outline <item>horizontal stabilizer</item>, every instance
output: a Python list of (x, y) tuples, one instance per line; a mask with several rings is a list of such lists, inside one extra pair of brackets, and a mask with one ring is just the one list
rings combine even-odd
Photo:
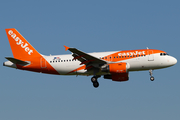
[(30, 64), (28, 62), (17, 59), (9, 57), (5, 57), (5, 58), (15, 64), (17, 64), (25, 66), (25, 65)]

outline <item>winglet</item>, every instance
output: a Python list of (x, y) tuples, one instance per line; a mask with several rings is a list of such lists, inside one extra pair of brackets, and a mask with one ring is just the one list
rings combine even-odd
[(66, 51), (70, 48), (64, 45)]

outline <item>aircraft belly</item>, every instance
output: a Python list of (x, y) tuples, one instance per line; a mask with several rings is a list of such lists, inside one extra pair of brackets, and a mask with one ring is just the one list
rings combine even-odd
[(79, 68), (83, 66), (83, 65), (76, 64), (72, 64), (68, 63), (70, 64), (59, 64), (55, 66), (53, 66), (57, 71), (59, 74), (64, 75), (75, 75), (79, 73), (84, 73), (87, 71), (83, 69), (81, 70), (76, 70)]

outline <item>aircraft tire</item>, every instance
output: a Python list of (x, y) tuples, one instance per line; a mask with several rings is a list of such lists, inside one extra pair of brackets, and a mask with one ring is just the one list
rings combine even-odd
[(97, 77), (92, 77), (91, 80), (92, 84), (93, 83), (97, 82)]
[(152, 75), (150, 78), (151, 81), (154, 81), (154, 77)]
[(99, 83), (98, 82), (94, 82), (93, 85), (95, 88), (99, 87)]

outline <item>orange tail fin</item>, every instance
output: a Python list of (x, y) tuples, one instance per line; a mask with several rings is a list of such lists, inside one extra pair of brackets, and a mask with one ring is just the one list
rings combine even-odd
[(14, 58), (23, 60), (26, 59), (34, 57), (39, 57), (41, 56), (33, 46), (19, 33), (16, 29), (12, 28), (8, 29), (5, 29), (6, 31), (7, 36), (11, 47)]

